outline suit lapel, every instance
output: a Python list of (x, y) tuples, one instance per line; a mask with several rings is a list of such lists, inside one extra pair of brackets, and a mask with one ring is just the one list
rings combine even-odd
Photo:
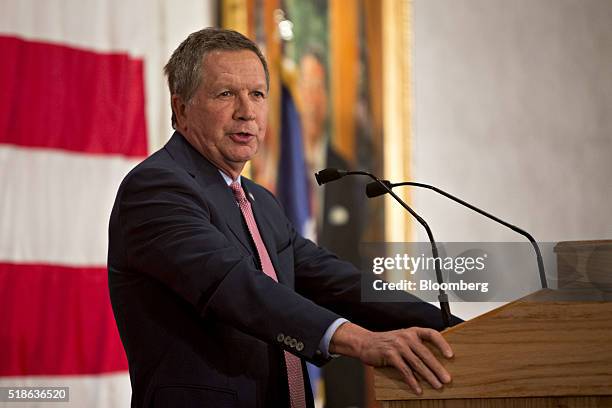
[(205, 197), (210, 201), (215, 203), (223, 214), (226, 222), (230, 230), (248, 254), (254, 255), (252, 247), (246, 226), (243, 222), (242, 215), (231, 190), (227, 185), (217, 168), (192, 147), (180, 133), (175, 132), (165, 147), (168, 152), (179, 165), (183, 166), (188, 173), (197, 181), (200, 186)]
[[(231, 190), (227, 185), (217, 168), (192, 147), (180, 133), (175, 132), (165, 148), (177, 163), (184, 167), (189, 174), (196, 179), (207, 199), (215, 203), (223, 214), (227, 224), (232, 233), (240, 243), (247, 253), (257, 257), (257, 255), (245, 222)], [(290, 286), (290, 281), (279, 266), (272, 226), (275, 221), (268, 211), (262, 206), (249, 188), (250, 181), (242, 176), (242, 184), (246, 194), (251, 203), (257, 225), (275, 270), (279, 282)]]
[(246, 225), (243, 220), (242, 214), (233, 195), (230, 188), (226, 184), (220, 174), (221, 182), (207, 188), (207, 193), (214, 197), (220, 208), (225, 216), (228, 227), (243, 247), (249, 254), (254, 255), (250, 237), (248, 233)]
[(247, 196), (251, 203), (257, 225), (267, 250), (277, 276), (278, 281), (288, 286), (289, 282), (283, 271), (279, 267), (275, 241), (272, 232), (272, 221), (267, 215), (268, 214), (265, 209), (258, 201), (254, 195), (250, 192), (248, 187), (249, 182), (245, 182), (243, 177), (243, 187)]

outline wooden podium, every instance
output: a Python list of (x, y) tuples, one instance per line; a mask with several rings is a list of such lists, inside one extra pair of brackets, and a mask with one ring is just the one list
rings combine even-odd
[[(612, 241), (561, 242), (555, 249), (559, 262), (559, 281), (564, 283), (559, 290), (542, 290), (444, 331), (443, 334), (453, 348), (456, 357), (449, 361), (434, 351), (453, 377), (453, 382), (440, 391), (432, 388), (422, 380), (423, 393), (420, 397), (411, 392), (394, 368), (375, 369), (375, 396), (383, 407), (437, 408), (508, 407), (612, 407), (612, 302), (597, 299), (610, 299), (607, 295), (612, 287)], [(566, 260), (583, 260), (587, 251), (597, 254), (595, 275), (601, 280), (587, 286), (584, 276), (594, 275), (578, 264), (568, 266)]]

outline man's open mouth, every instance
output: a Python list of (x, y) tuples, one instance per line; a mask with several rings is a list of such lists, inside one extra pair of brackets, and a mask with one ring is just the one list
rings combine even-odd
[(250, 141), (255, 135), (251, 133), (245, 132), (237, 132), (233, 133), (230, 133), (230, 137), (234, 142), (241, 143), (245, 143)]

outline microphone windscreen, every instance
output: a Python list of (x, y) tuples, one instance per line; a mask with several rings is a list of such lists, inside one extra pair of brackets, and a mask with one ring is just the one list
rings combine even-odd
[[(375, 181), (371, 182), (366, 185), (366, 193), (367, 197), (371, 198), (386, 194), (388, 191), (379, 183)], [(381, 179), (382, 183), (386, 184), (389, 188), (392, 188), (390, 181), (386, 180), (382, 180)]]
[(315, 177), (318, 185), (322, 185), (335, 180), (342, 178), (346, 173), (346, 171), (341, 171), (337, 169), (333, 168), (327, 168), (315, 173)]

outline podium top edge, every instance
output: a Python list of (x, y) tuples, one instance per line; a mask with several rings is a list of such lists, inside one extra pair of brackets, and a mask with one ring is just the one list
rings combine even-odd
[(612, 239), (607, 240), (597, 240), (575, 241), (561, 241), (556, 244), (554, 248), (554, 252), (559, 253), (559, 252), (576, 251), (592, 250), (593, 249), (602, 247), (609, 248), (612, 253)]

